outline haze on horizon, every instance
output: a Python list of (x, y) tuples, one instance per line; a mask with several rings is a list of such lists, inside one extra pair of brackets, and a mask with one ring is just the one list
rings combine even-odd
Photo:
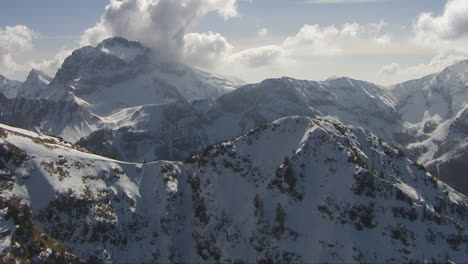
[(249, 82), (257, 82), (266, 78), (286, 76), (311, 80), (322, 80), (334, 75), (345, 76), (386, 85), (420, 77), (441, 70), (445, 67), (468, 56), (468, 0), (415, 0), (411, 1), (395, 0), (180, 0), (121, 0), (99, 1), (92, 0), (74, 1), (48, 0), (40, 1), (4, 0), (0, 20), (0, 74), (12, 79), (23, 80), (31, 68), (42, 70), (53, 76), (63, 61), (74, 49), (87, 45), (95, 45), (104, 39), (113, 36), (120, 36), (140, 42), (168, 59), (175, 60), (207, 71), (236, 76)]

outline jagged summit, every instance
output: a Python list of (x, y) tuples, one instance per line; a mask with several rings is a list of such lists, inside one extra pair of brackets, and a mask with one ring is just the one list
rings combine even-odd
[(52, 78), (45, 73), (39, 70), (32, 69), (28, 75), (24, 83), (23, 83), (18, 91), (17, 96), (18, 98), (35, 99), (41, 98), (45, 98), (54, 90), (49, 87), (49, 85), (52, 81)]
[(46, 85), (50, 84), (50, 82), (54, 79), (48, 75), (46, 73), (36, 69), (32, 69), (28, 75), (24, 83), (23, 82), (23, 86), (29, 86)]

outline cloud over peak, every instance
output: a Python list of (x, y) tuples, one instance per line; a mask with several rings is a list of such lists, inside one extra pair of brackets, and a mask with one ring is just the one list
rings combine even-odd
[(211, 12), (216, 12), (225, 18), (233, 17), (237, 15), (236, 6), (236, 0), (110, 0), (99, 22), (93, 27), (85, 31), (81, 38), (80, 45), (95, 45), (104, 39), (113, 36), (121, 36), (128, 39), (138, 41), (151, 48), (160, 55), (170, 59), (179, 59), (183, 54), (186, 40), (194, 40), (200, 42), (200, 38), (194, 38), (194, 35), (186, 37), (191, 27), (198, 19)]

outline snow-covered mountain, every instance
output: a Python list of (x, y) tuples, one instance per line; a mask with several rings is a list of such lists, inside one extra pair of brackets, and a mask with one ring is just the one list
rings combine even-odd
[(317, 82), (289, 78), (269, 79), (256, 84), (245, 85), (236, 89), (242, 82), (237, 80), (203, 72), (180, 64), (163, 62), (153, 55), (151, 51), (138, 43), (116, 37), (104, 41), (95, 47), (86, 47), (76, 50), (65, 62), (52, 80), (44, 74), (33, 70), (25, 83), (21, 84), (15, 98), (2, 98), (0, 121), (15, 126), (62, 137), (66, 140), (77, 143), (99, 154), (131, 162), (162, 159), (181, 160), (211, 144), (229, 139), (265, 123), (284, 117), (298, 115), (314, 117), (326, 117), (347, 124), (363, 127), (404, 150), (412, 158), (430, 169), (433, 174), (445, 179), (458, 190), (464, 190), (460, 183), (466, 181), (465, 170), (467, 133), (463, 124), (463, 118), (468, 102), (467, 86), (468, 60), (449, 67), (438, 73), (387, 88), (371, 83), (343, 77), (337, 77)]
[(467, 117), (468, 107), (468, 59), (447, 67), (441, 72), (418, 79), (395, 85), (390, 91), (397, 101), (397, 109), (405, 122), (405, 127), (402, 131), (399, 143), (405, 146), (410, 157), (429, 168), (431, 172), (464, 193), (468, 194), (467, 184), (468, 178), (466, 173), (468, 161), (468, 121)]
[(468, 79), (468, 60), (465, 60), (448, 67), (441, 72), (424, 77), (420, 79), (410, 81), (399, 84), (392, 87), (391, 91), (394, 97), (397, 98), (398, 104), (397, 108), (403, 115), (403, 119), (414, 124), (433, 119), (447, 120), (453, 117), (463, 108), (467, 105), (468, 91), (467, 87)]
[(129, 109), (116, 114), (115, 118), (121, 120), (114, 129), (107, 128), (93, 133), (89, 136), (81, 140), (77, 143), (99, 154), (129, 161), (158, 160), (162, 159), (183, 160), (188, 154), (199, 151), (211, 144), (229, 139), (265, 123), (284, 117), (297, 115), (310, 116), (327, 116), (349, 124), (363, 126), (389, 140), (393, 138), (393, 131), (399, 131), (399, 117), (395, 111), (392, 99), (386, 91), (371, 83), (344, 78), (322, 82), (305, 81), (287, 78), (265, 80), (261, 83), (243, 86), (215, 100), (209, 100), (189, 102), (183, 101), (157, 106), (145, 106)]
[[(197, 151), (214, 142), (228, 139), (262, 124), (279, 118), (293, 115), (322, 116), (333, 118), (347, 124), (362, 126), (408, 152), (411, 158), (430, 168), (431, 172), (465, 193), (466, 179), (465, 173), (467, 132), (460, 117), (465, 111), (468, 101), (465, 77), (468, 73), (468, 67), (462, 68), (467, 62), (461, 62), (439, 73), (398, 85), (389, 89), (371, 83), (345, 78), (335, 78), (320, 82), (298, 80), (290, 78), (270, 79), (257, 84), (247, 85), (225, 95), (214, 101), (204, 101), (189, 103), (168, 104), (164, 107), (148, 108), (138, 108), (129, 125), (98, 131), (78, 143), (98, 153), (126, 160), (135, 161), (163, 159), (180, 160), (188, 153)], [(167, 114), (173, 112), (184, 118), (183, 122), (170, 122), (179, 119)], [(446, 129), (462, 126), (456, 130), (456, 136)], [(165, 113), (154, 113), (163, 109)]]
[[(205, 262), (374, 262), (462, 262), (466, 259), (468, 199), (432, 176), (376, 136), (362, 129), (333, 122), (305, 117), (288, 117), (260, 127), (232, 140), (213, 145), (184, 162), (125, 163), (91, 154), (76, 146), (58, 139), (2, 125), (0, 131), (2, 178), (0, 217), (4, 219), (1, 223), (0, 243), (2, 260), (15, 259), (21, 251), (44, 263), (48, 257), (77, 257), (95, 263)], [(26, 251), (31, 244), (44, 246), (35, 250)], [(23, 230), (40, 235), (19, 236)]]
[(466, 194), (468, 193), (468, 176), (467, 178), (468, 165), (468, 105), (465, 108), (459, 111), (456, 116), (439, 124), (432, 122), (438, 125), (428, 138), (419, 142), (409, 144), (407, 148), (410, 155), (417, 157), (419, 162), (425, 165), (433, 175), (438, 177), (453, 186), (457, 189)]
[(52, 91), (49, 85), (53, 79), (45, 73), (36, 69), (32, 69), (27, 77), (25, 81), (21, 86), (17, 93), (17, 97), (28, 98), (28, 99), (47, 98)]
[(50, 92), (48, 86), (52, 79), (45, 73), (36, 69), (32, 69), (26, 78), (25, 82), (21, 82), (8, 79), (0, 75), (0, 92), (6, 97), (11, 99), (16, 98), (28, 98), (30, 99), (43, 98), (47, 97), (48, 93)]
[[(10, 98), (3, 103), (5, 109), (2, 113), (1, 122), (62, 137), (73, 142), (99, 129), (106, 128), (115, 128), (117, 123), (121, 123), (120, 118), (129, 118), (120, 116), (116, 113), (125, 113), (136, 107), (152, 106), (179, 101), (191, 101), (201, 99), (214, 99), (240, 86), (243, 82), (237, 79), (208, 73), (181, 64), (158, 61), (151, 51), (137, 42), (133, 42), (119, 37), (115, 37), (103, 41), (96, 47), (84, 47), (73, 52), (65, 61), (53, 79), (40, 71), (32, 70), (25, 82), (16, 86), (9, 85), (9, 90), (3, 89), (5, 97)], [(5, 79), (5, 83), (17, 83)]]
[(234, 89), (238, 85), (219, 76), (210, 74), (176, 63), (159, 61), (150, 50), (138, 43), (117, 37), (105, 40), (96, 47), (86, 47), (76, 50), (65, 61), (51, 84), (58, 92), (50, 96), (50, 100), (63, 100), (65, 96), (71, 96), (71, 100), (80, 101), (93, 112), (99, 115), (105, 116), (130, 107), (159, 104), (171, 102), (178, 100), (192, 100), (216, 98)]

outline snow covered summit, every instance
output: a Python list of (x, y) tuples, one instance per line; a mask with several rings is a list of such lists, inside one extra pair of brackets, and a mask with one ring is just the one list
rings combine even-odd
[(62, 101), (64, 94), (69, 93), (85, 102), (94, 113), (101, 115), (108, 115), (126, 108), (144, 105), (159, 104), (182, 100), (193, 100), (215, 98), (235, 88), (236, 84), (231, 81), (214, 82), (211, 75), (175, 62), (158, 61), (149, 48), (143, 47), (140, 43), (131, 41), (118, 37), (114, 37), (103, 41), (96, 47), (85, 47), (74, 51), (72, 55), (67, 58), (57, 73), (51, 85), (56, 87), (57, 93), (53, 98)]

